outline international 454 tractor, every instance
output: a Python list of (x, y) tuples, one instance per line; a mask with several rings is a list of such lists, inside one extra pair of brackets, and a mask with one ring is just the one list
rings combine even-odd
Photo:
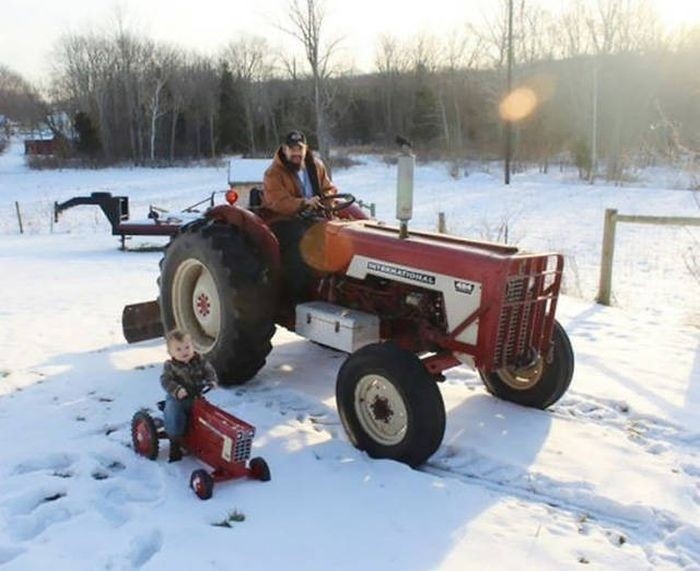
[(176, 327), (189, 332), (198, 351), (215, 365), (222, 385), (237, 385), (252, 379), (267, 361), (276, 324), (309, 339), (349, 353), (336, 376), (336, 401), (340, 419), (352, 443), (375, 458), (391, 458), (415, 467), (425, 462), (441, 445), (446, 423), (444, 404), (437, 384), (449, 368), (466, 365), (475, 369), (492, 395), (524, 406), (546, 409), (566, 392), (572, 378), (575, 358), (567, 335), (555, 317), (563, 267), (562, 255), (551, 253), (525, 253), (516, 247), (427, 232), (407, 231), (412, 212), (413, 156), (405, 149), (398, 162), (398, 228), (369, 219), (348, 194), (326, 201), (326, 215), (308, 228), (300, 247), (313, 271), (313, 285), (303, 303), (291, 303), (285, 289), (279, 244), (268, 223), (273, 215), (259, 205), (258, 189), (253, 189), (245, 207), (233, 202), (213, 206), (198, 217), (180, 226), (172, 237), (160, 265), (159, 300), (125, 307), (123, 318), (125, 335), (130, 342), (154, 337)]

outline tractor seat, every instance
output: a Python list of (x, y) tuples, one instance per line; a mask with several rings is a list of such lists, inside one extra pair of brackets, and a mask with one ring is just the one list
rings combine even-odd
[(249, 200), (249, 209), (255, 212), (261, 209), (263, 205), (263, 191), (258, 187), (254, 187), (250, 189)]

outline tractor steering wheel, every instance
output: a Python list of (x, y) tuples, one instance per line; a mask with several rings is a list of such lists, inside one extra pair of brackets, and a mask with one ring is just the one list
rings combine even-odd
[[(351, 206), (357, 199), (350, 193), (337, 194), (320, 197), (320, 207), (315, 209), (308, 208), (300, 213), (301, 218), (308, 220), (312, 220), (322, 218), (331, 219), (334, 214)], [(339, 201), (334, 204), (333, 201)]]
[[(351, 206), (357, 199), (350, 193), (339, 193), (339, 194), (323, 196), (320, 200), (322, 209), (327, 213), (332, 214), (343, 210)], [(332, 202), (340, 200), (334, 204)]]

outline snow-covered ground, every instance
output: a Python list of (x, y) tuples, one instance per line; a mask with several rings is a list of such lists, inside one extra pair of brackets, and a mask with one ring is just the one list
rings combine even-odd
[[(121, 335), (120, 315), (123, 304), (155, 298), (159, 252), (121, 252), (96, 207), (71, 209), (52, 227), (52, 202), (100, 190), (130, 196), (133, 218), (145, 215), (148, 204), (183, 207), (226, 185), (226, 168), (27, 172), (16, 144), (0, 158), (0, 486), (0, 567), (10, 569), (207, 569), (406, 570), (490, 568), (560, 569), (581, 566), (627, 569), (700, 568), (700, 335), (696, 327), (700, 292), (683, 262), (699, 235), (691, 229), (618, 228), (613, 309), (594, 305), (604, 208), (618, 208), (622, 214), (699, 215), (691, 192), (645, 188), (590, 187), (571, 180), (550, 181), (534, 175), (517, 176), (511, 189), (501, 187), (498, 173), (471, 171), (469, 178), (451, 179), (443, 165), (419, 166), (416, 172), (415, 227), (434, 228), (438, 211), (445, 211), (451, 232), (494, 237), (500, 224), (508, 222), (510, 238), (527, 248), (564, 251), (570, 269), (558, 316), (571, 338), (577, 361), (571, 390), (548, 412), (525, 409), (488, 396), (477, 376), (467, 368), (452, 369), (440, 386), (448, 411), (445, 442), (426, 466), (416, 471), (394, 462), (371, 460), (348, 443), (334, 405), (334, 379), (344, 356), (278, 329), (268, 363), (254, 380), (239, 388), (211, 392), (211, 400), (257, 426), (254, 454), (268, 459), (272, 482), (241, 481), (218, 484), (211, 500), (201, 503), (187, 487), (190, 472), (199, 465), (189, 456), (176, 465), (137, 458), (130, 448), (129, 420), (135, 411), (162, 398), (158, 378), (166, 350), (159, 340), (128, 346)], [(379, 218), (391, 220), (395, 196), (395, 170), (376, 159), (335, 174), (339, 187), (377, 205)], [(234, 511), (245, 517), (230, 528), (215, 526)], [(14, 201), (19, 201), (26, 233), (19, 236)]]

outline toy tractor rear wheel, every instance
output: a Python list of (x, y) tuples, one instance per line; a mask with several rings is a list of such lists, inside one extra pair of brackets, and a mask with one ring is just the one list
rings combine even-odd
[(445, 432), (445, 410), (441, 394), (435, 382), (416, 355), (391, 343), (381, 343), (368, 345), (349, 356), (339, 371), (336, 388), (336, 400), (341, 420), (350, 439), (357, 448), (364, 450), (373, 458), (390, 458), (415, 467), (425, 462), (439, 447)]
[(139, 411), (132, 416), (131, 426), (132, 442), (134, 451), (138, 454), (152, 460), (157, 458), (159, 451), (159, 443), (157, 427), (153, 418), (145, 411)]
[(211, 498), (213, 493), (214, 481), (211, 475), (205, 469), (198, 469), (192, 472), (190, 480), (190, 486), (195, 493), (200, 499), (205, 500)]
[(562, 397), (568, 388), (572, 379), (574, 368), (574, 356), (570, 341), (563, 327), (555, 321), (553, 331), (552, 348), (549, 360), (544, 356), (540, 356), (527, 366), (516, 370), (512, 369), (504, 369), (488, 374), (480, 373), (483, 382), (490, 393), (499, 398), (525, 406), (542, 409), (549, 407)]
[(236, 227), (213, 221), (202, 221), (185, 227), (171, 242), (161, 263), (160, 296), (162, 320), (166, 331), (177, 328), (189, 333), (197, 351), (209, 360), (217, 371), (221, 385), (240, 384), (252, 378), (263, 365), (271, 349), (270, 340), (274, 332), (275, 290), (266, 265), (257, 250)]
[(270, 481), (271, 475), (269, 467), (267, 463), (263, 458), (259, 457), (255, 457), (250, 460), (249, 466), (253, 477), (258, 480), (263, 482)]

